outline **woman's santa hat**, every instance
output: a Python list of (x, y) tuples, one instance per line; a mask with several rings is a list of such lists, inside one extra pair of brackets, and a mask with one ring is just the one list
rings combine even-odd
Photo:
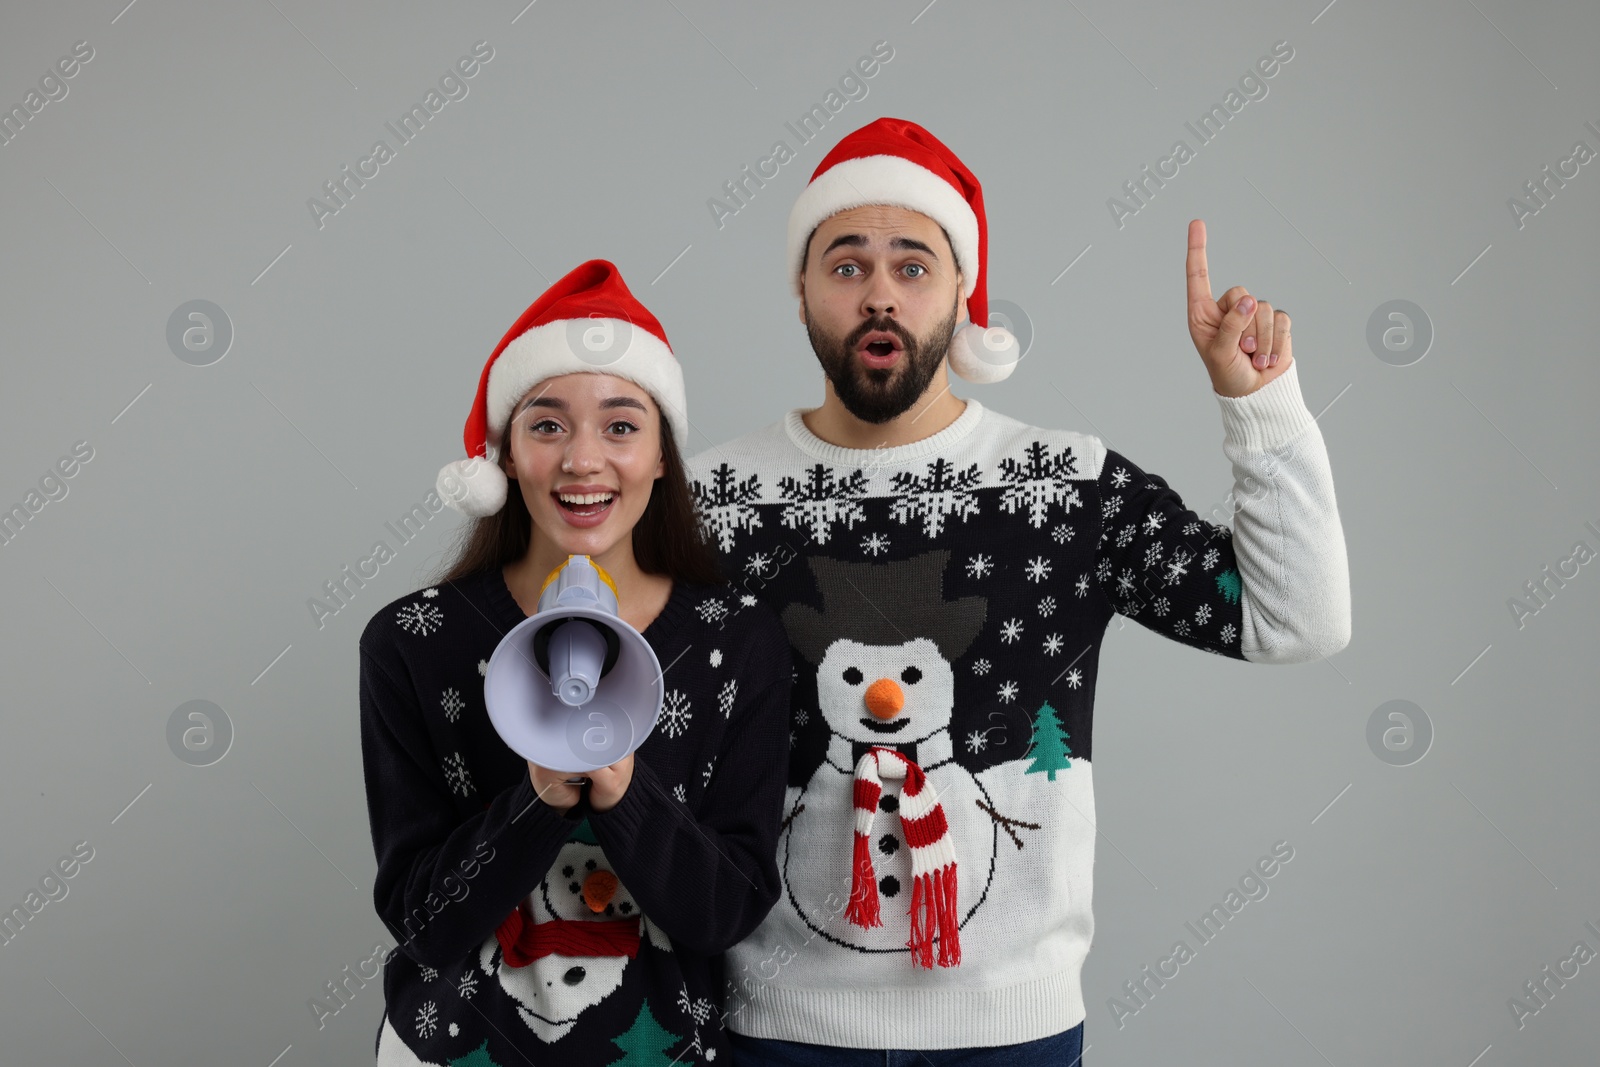
[(788, 268), (797, 296), (802, 294), (801, 279), (807, 245), (817, 225), (836, 213), (866, 205), (893, 205), (924, 214), (941, 225), (949, 237), (962, 277), (962, 292), (971, 322), (956, 331), (946, 356), (952, 370), (967, 381), (990, 384), (1008, 377), (1020, 357), (1019, 343), (1008, 329), (988, 326), (987, 269), (988, 234), (981, 187), (977, 179), (951, 150), (920, 126), (908, 120), (881, 118), (846, 136), (821, 162), (793, 207), (788, 224)]
[(549, 377), (578, 372), (610, 374), (633, 381), (646, 390), (659, 405), (682, 453), (688, 443), (684, 377), (659, 321), (630, 293), (614, 263), (596, 258), (581, 264), (554, 284), (527, 308), (495, 347), (481, 373), (475, 400), (463, 430), (467, 458), (444, 465), (435, 483), (443, 501), (470, 517), (495, 515), (505, 504), (509, 483), (498, 461), (507, 445), (499, 438), (515, 404), (535, 385)]

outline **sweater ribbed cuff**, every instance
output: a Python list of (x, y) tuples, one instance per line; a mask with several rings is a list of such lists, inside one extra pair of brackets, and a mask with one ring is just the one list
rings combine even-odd
[(564, 814), (542, 800), (533, 786), (529, 775), (523, 774), (510, 795), (510, 825), (516, 829), (511, 832), (522, 835), (524, 842), (531, 844), (542, 843), (557, 834), (563, 839), (577, 827), (586, 813), (585, 805), (581, 802)]
[(1235, 446), (1245, 451), (1259, 453), (1279, 448), (1296, 437), (1316, 421), (1303, 401), (1297, 374), (1297, 363), (1291, 361), (1289, 368), (1268, 384), (1243, 397), (1228, 397), (1214, 393), (1221, 408), (1225, 435), (1223, 444)]
[(607, 811), (590, 813), (590, 823), (603, 845), (608, 836), (628, 841), (641, 833), (652, 810), (660, 811), (656, 806), (664, 800), (674, 804), (679, 803), (665, 792), (660, 781), (649, 766), (635, 756), (632, 777), (628, 787), (615, 805)]

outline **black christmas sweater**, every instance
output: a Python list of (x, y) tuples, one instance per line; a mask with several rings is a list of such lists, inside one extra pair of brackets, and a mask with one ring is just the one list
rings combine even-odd
[[(675, 583), (666, 607), (642, 633), (661, 662), (667, 695), (657, 726), (635, 753), (631, 785), (611, 811), (591, 812), (585, 799), (565, 815), (536, 797), (525, 761), (499, 738), (486, 714), (483, 683), (488, 660), (505, 634), (526, 618), (497, 568), (400, 597), (374, 614), (360, 637), (360, 730), (370, 823), (377, 863), (374, 906), (397, 943), (384, 966), (385, 1014), (374, 1047), (378, 1063), (484, 1067), (556, 1064), (654, 1065), (731, 1062), (719, 1010), (724, 950), (753, 930), (779, 894), (774, 849), (783, 795), (793, 666), (781, 625), (772, 614), (749, 604), (732, 627), (707, 605), (723, 603), (727, 588)], [(541, 941), (517, 966), (506, 957), (529, 947), (516, 930)], [(509, 954), (496, 931), (511, 934)]]
[[(765, 428), (699, 453), (688, 461), (697, 503), (736, 585), (716, 609), (737, 621), (756, 603), (779, 613), (796, 655), (790, 775), (777, 851), (784, 892), (761, 926), (727, 954), (726, 1026), (740, 1034), (837, 1046), (922, 1049), (1015, 1044), (1062, 1032), (1085, 1019), (1081, 972), (1091, 943), (1095, 810), (1092, 731), (1102, 639), (1118, 613), (1177, 643), (1236, 661), (1289, 664), (1331, 654), (1349, 641), (1349, 586), (1345, 549), (1326, 452), (1291, 365), (1248, 397), (1217, 397), (1236, 484), (1219, 506), (1197, 512), (1165, 481), (1090, 434), (1027, 425), (970, 399), (953, 423), (918, 442), (874, 449), (843, 448), (811, 434), (798, 409)], [(927, 846), (929, 824), (954, 847), (956, 888), (950, 963), (912, 956), (915, 851)], [(944, 814), (900, 819), (898, 780), (855, 791), (857, 764), (871, 746), (892, 747), (921, 768)], [(850, 904), (861, 889), (881, 906), (880, 926)], [(854, 806), (861, 795), (879, 798), (863, 815)]]

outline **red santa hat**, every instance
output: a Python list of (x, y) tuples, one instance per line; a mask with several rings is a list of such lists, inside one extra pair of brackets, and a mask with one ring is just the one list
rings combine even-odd
[(659, 321), (630, 293), (614, 263), (596, 258), (580, 265), (555, 283), (529, 306), (501, 339), (482, 370), (474, 403), (464, 427), (465, 458), (444, 465), (435, 484), (441, 499), (466, 515), (480, 517), (498, 513), (505, 503), (509, 483), (499, 464), (502, 451), (501, 430), (518, 400), (545, 378), (576, 372), (604, 373), (631, 380), (649, 392), (660, 408), (681, 452), (688, 445), (684, 377)]
[(810, 237), (820, 223), (839, 212), (866, 205), (893, 205), (924, 214), (940, 224), (948, 234), (962, 277), (962, 298), (966, 300), (970, 322), (956, 331), (946, 356), (953, 372), (974, 383), (998, 382), (1011, 374), (1021, 353), (1018, 342), (1008, 329), (988, 326), (987, 269), (988, 234), (981, 187), (975, 176), (952, 151), (917, 123), (885, 116), (847, 135), (823, 158), (792, 209), (788, 225), (788, 267), (796, 295), (800, 295), (803, 260)]

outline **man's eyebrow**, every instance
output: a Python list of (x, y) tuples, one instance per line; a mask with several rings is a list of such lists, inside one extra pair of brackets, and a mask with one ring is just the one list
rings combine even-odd
[[(937, 261), (939, 257), (936, 251), (925, 243), (915, 239), (901, 236), (893, 238), (890, 242), (891, 247), (898, 250), (912, 250), (921, 252)], [(842, 234), (833, 240), (823, 252), (824, 257), (840, 246), (863, 247), (869, 242), (862, 234)]]
[(908, 249), (920, 251), (937, 260), (939, 255), (929, 246), (921, 241), (905, 237), (896, 237), (891, 242), (891, 247), (898, 249)]
[(843, 246), (863, 247), (867, 242), (865, 237), (860, 234), (843, 234), (833, 240), (823, 252), (824, 258), (836, 248)]
[[(568, 412), (570, 405), (563, 399), (540, 394), (529, 398), (518, 411), (525, 411), (535, 407), (546, 407)], [(646, 411), (645, 406), (635, 398), (627, 396), (613, 396), (602, 401), (599, 406), (602, 410), (625, 407), (635, 408), (642, 412)]]

